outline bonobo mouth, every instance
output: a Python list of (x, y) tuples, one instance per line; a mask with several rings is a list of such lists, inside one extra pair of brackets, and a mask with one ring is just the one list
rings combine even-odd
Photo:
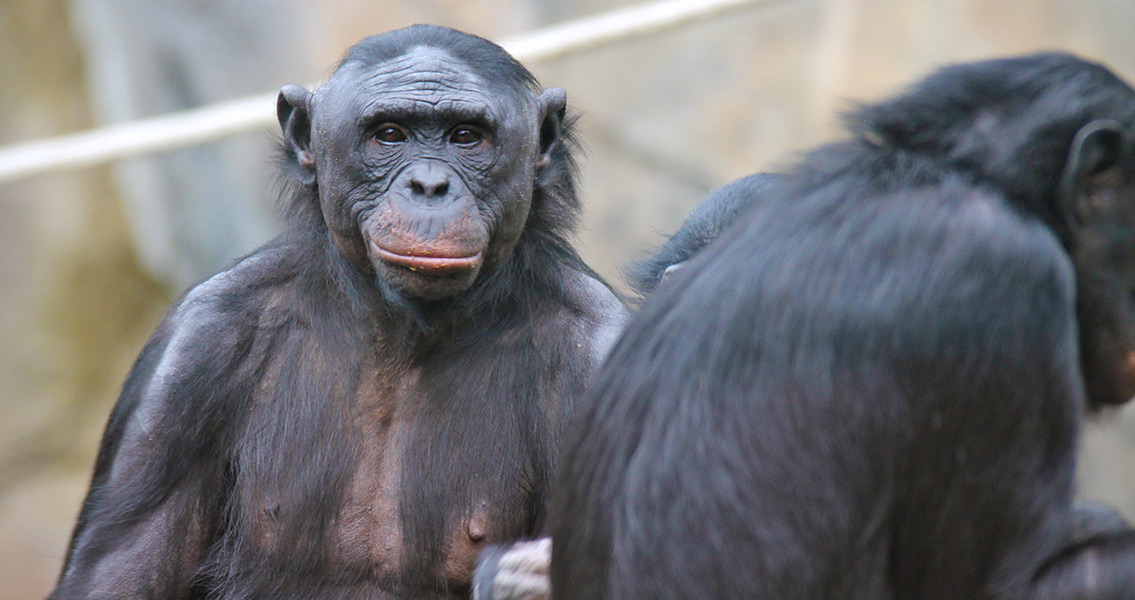
[(447, 276), (466, 272), (476, 269), (482, 261), (483, 255), (482, 251), (478, 251), (474, 254), (461, 256), (441, 255), (427, 251), (410, 254), (396, 253), (381, 247), (376, 242), (370, 245), (377, 256), (385, 262), (408, 269), (413, 272), (431, 276)]

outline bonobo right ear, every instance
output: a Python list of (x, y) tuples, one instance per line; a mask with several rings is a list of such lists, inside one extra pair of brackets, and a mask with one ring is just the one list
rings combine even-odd
[(1131, 133), (1119, 122), (1107, 119), (1091, 121), (1081, 128), (1074, 137), (1060, 182), (1060, 199), (1072, 227), (1084, 224), (1091, 216), (1090, 202), (1092, 197), (1105, 188), (1124, 185), (1122, 170), (1130, 158)]
[(277, 99), (277, 115), (283, 134), (287, 156), (297, 168), (297, 176), (304, 185), (311, 185), (315, 180), (316, 176), (314, 160), (310, 147), (311, 135), (310, 103), (311, 93), (303, 87), (296, 85), (289, 85), (282, 88)]

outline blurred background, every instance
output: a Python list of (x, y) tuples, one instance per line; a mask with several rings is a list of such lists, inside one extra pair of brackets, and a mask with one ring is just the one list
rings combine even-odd
[[(943, 63), (1046, 49), (1067, 49), (1104, 62), (1130, 81), (1135, 75), (1135, 3), (1109, 0), (780, 0), (647, 37), (530, 65), (545, 86), (562, 86), (582, 118), (581, 131), (587, 150), (581, 179), (587, 214), (577, 242), (586, 259), (621, 288), (620, 266), (658, 244), (705, 192), (742, 175), (790, 162), (795, 153), (838, 135), (838, 113), (854, 101), (877, 100)], [(101, 167), (0, 184), (0, 573), (0, 599), (42, 598), (56, 576), (87, 481), (103, 423), (127, 369), (167, 304), (187, 285), (267, 239), (276, 230), (273, 158), (277, 134), (267, 128), (214, 143)], [(276, 90), (283, 84), (317, 82), (350, 44), (367, 35), (418, 22), (448, 25), (497, 40), (631, 3), (614, 0), (180, 0), (3, 0), (0, 4), (0, 146)], [(1135, 519), (1135, 408), (1092, 424), (1080, 470), (1082, 495), (1107, 500)]]

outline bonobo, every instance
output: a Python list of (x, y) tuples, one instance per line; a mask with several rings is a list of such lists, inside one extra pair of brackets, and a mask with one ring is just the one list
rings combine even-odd
[(438, 27), (417, 26), (365, 39), (349, 51), (328, 82), (314, 91), (287, 85), (278, 100), (288, 192), (284, 234), (186, 293), (143, 348), (112, 414), (54, 598), (458, 598), (467, 596), (475, 555), (486, 544), (539, 535), (545, 528), (553, 466), (567, 417), (625, 318), (622, 303), (580, 259), (567, 241), (580, 209), (573, 181), (572, 134), (562, 89), (540, 90), (533, 76), (498, 46), (477, 37)]
[(1047, 54), (947, 67), (894, 99), (860, 109), (849, 117), (851, 137), (809, 153), (752, 209), (648, 299), (617, 342), (567, 435), (552, 505), (552, 595), (556, 600), (662, 598), (1135, 599), (1135, 532), (1103, 508), (1073, 505), (1076, 446), (1085, 409), (1121, 404), (1135, 395), (1135, 91), (1104, 68), (1063, 54)]

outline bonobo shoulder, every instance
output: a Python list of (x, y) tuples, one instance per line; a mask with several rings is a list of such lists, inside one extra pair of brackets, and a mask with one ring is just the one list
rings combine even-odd
[(167, 320), (177, 322), (179, 330), (199, 328), (207, 329), (229, 325), (260, 325), (273, 316), (273, 309), (280, 304), (275, 299), (288, 292), (289, 284), (297, 278), (301, 260), (293, 255), (299, 249), (286, 245), (268, 245), (233, 263), (228, 267), (188, 289), (168, 315)]
[(156, 447), (186, 447), (190, 444), (203, 445), (218, 431), (203, 419), (190, 419), (179, 428), (171, 426), (169, 419), (183, 421), (187, 415), (229, 413), (232, 407), (217, 405), (239, 398), (247, 398), (253, 382), (248, 368), (268, 345), (263, 339), (254, 344), (266, 313), (260, 291), (277, 287), (282, 277), (280, 266), (287, 258), (282, 248), (265, 247), (189, 289), (168, 313), (144, 348), (127, 379), (109, 422), (106, 436), (111, 486), (120, 484), (144, 465)]
[[(1064, 345), (1053, 346), (1052, 339), (1073, 342), (1076, 283), (1071, 263), (1055, 234), (1040, 220), (1015, 208), (1001, 194), (949, 179), (939, 185), (912, 189), (874, 198), (865, 208), (850, 242), (839, 242), (838, 234), (822, 228), (824, 240), (833, 240), (825, 253), (841, 278), (853, 263), (872, 275), (842, 281), (843, 298), (835, 304), (807, 314), (839, 315), (847, 323), (864, 327), (862, 336), (905, 340), (907, 358), (922, 357), (930, 364), (943, 364), (942, 343), (965, 331), (969, 351), (997, 358), (1003, 364), (1012, 363), (1026, 347), (1068, 349)], [(808, 287), (799, 287), (796, 292), (803, 297)], [(818, 248), (818, 236), (808, 243)], [(801, 313), (810, 305), (801, 300)]]
[[(907, 249), (898, 255), (878, 254), (901, 268), (926, 275), (924, 285), (940, 298), (956, 298), (976, 288), (984, 291), (978, 294), (976, 300), (1004, 303), (1012, 299), (1028, 304), (1038, 302), (1039, 298), (1031, 296), (1038, 290), (1051, 290), (1058, 295), (1051, 298), (1062, 305), (1070, 304), (1074, 295), (1075, 280), (1070, 261), (1058, 238), (1043, 221), (1015, 207), (1000, 192), (971, 185), (962, 179), (948, 178), (937, 185), (909, 189), (875, 199), (874, 210), (867, 210), (862, 217), (864, 249)], [(908, 290), (922, 292), (908, 285)]]
[(589, 341), (590, 355), (596, 365), (601, 364), (629, 318), (629, 312), (621, 297), (596, 275), (575, 270), (570, 270), (566, 282), (580, 320), (581, 335)]
[[(163, 397), (169, 394), (176, 378), (199, 377), (198, 368), (209, 374), (210, 378), (221, 379), (239, 367), (237, 354), (242, 353), (248, 359), (248, 343), (257, 331), (284, 320), (284, 316), (278, 314), (279, 297), (287, 292), (287, 283), (295, 279), (295, 270), (286, 266), (290, 262), (287, 247), (267, 246), (237, 261), (227, 268), (191, 287), (173, 307), (159, 326), (131, 375), (131, 380), (144, 379), (150, 380), (138, 392), (144, 397)], [(129, 391), (129, 387), (122, 393), (125, 402)]]
[(1071, 292), (1074, 287), (1074, 274), (1068, 257), (1055, 233), (1039, 219), (1013, 208), (1000, 195), (971, 190), (953, 216), (950, 228), (956, 235), (964, 236), (968, 243), (960, 247), (965, 251), (960, 253), (959, 259), (974, 262), (976, 266), (984, 266), (995, 277), (998, 267), (1009, 268), (1020, 275), (1051, 279), (1050, 283)]

